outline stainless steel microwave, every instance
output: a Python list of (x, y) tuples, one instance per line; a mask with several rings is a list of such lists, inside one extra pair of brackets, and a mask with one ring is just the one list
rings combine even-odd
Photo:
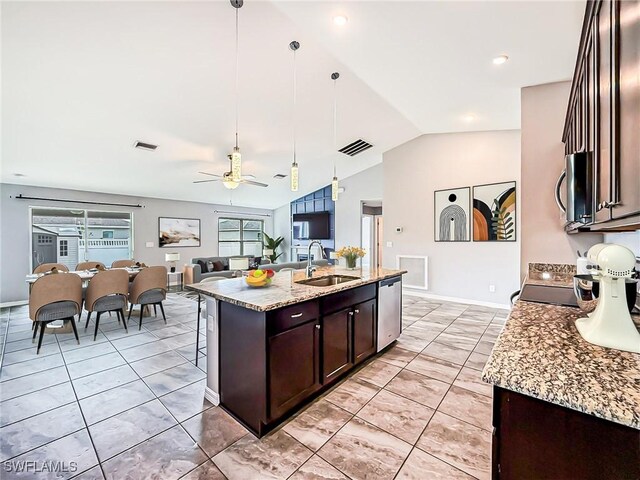
[[(556, 184), (555, 195), (558, 206), (565, 214), (567, 223), (590, 223), (593, 218), (594, 199), (593, 176), (593, 155), (589, 152), (578, 152), (565, 156), (565, 167)], [(566, 206), (562, 199), (562, 185), (565, 178), (566, 192)]]

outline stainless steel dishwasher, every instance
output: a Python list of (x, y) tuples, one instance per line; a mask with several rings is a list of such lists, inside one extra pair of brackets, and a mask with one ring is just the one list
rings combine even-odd
[(378, 320), (377, 343), (377, 351), (379, 352), (399, 337), (402, 329), (402, 276), (397, 276), (383, 280), (378, 283)]

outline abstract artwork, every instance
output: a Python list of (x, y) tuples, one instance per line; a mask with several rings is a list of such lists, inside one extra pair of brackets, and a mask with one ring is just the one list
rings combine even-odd
[(435, 215), (434, 222), (436, 242), (457, 242), (470, 240), (470, 188), (468, 187), (454, 189), (435, 191), (434, 196)]
[(516, 241), (516, 181), (476, 186), (473, 187), (473, 241)]
[(200, 219), (175, 218), (159, 217), (159, 247), (200, 247)]

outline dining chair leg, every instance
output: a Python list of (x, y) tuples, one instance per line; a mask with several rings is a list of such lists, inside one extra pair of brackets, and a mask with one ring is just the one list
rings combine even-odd
[(39, 323), (40, 322), (34, 321), (33, 329), (32, 343), (34, 343), (37, 334)]
[[(127, 321), (129, 321), (130, 320), (133, 308), (133, 304), (130, 304), (130, 306), (128, 314)], [(142, 309), (142, 306), (141, 307)]]
[(38, 355), (42, 344), (43, 338), (45, 331), (46, 327), (46, 323), (44, 322), (40, 322), (40, 331), (38, 344), (37, 349), (37, 353)]
[(153, 305), (154, 309), (154, 316), (158, 317), (157, 316), (157, 308), (156, 304)]
[(143, 317), (144, 306), (142, 304), (140, 309), (139, 324), (139, 330), (141, 330), (142, 323)]
[(77, 328), (74, 317), (70, 317), (70, 321), (72, 325), (73, 331), (78, 344), (80, 344), (79, 337), (77, 330)]
[(85, 330), (87, 329), (90, 321), (90, 318), (92, 313), (93, 312), (89, 311), (87, 313), (87, 318), (85, 326)]
[[(164, 323), (167, 324), (167, 321), (164, 310), (162, 303), (163, 302), (159, 302), (158, 304), (160, 307), (163, 318), (164, 319)], [(155, 305), (154, 306), (155, 308)]]
[(96, 323), (94, 334), (94, 341), (96, 340), (98, 331), (100, 317), (102, 312), (97, 312)]
[(117, 314), (121, 317), (123, 326), (124, 326), (126, 332), (128, 333), (128, 330), (127, 323), (125, 320), (125, 312), (124, 308), (120, 310), (117, 310)]

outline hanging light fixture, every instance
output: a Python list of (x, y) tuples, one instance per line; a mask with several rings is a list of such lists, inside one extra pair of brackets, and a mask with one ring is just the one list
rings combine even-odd
[[(331, 78), (334, 83), (334, 109), (333, 114), (334, 146), (337, 150), (337, 105), (336, 82), (340, 75), (337, 71), (331, 74)], [(338, 196), (339, 184), (336, 171), (336, 156), (334, 153), (333, 172), (333, 178), (331, 184), (332, 200), (337, 202)]]
[(296, 67), (296, 52), (300, 47), (300, 43), (294, 40), (289, 44), (289, 48), (293, 51), (293, 159), (290, 173), (291, 187), (291, 191), (294, 192), (298, 191), (299, 185), (299, 169), (296, 154), (296, 130), (297, 126), (296, 117), (296, 104), (297, 90)]
[[(235, 76), (235, 96), (236, 104), (235, 141), (235, 145), (231, 157), (231, 180), (234, 182), (239, 182), (242, 178), (242, 162), (240, 150), (238, 144), (239, 92), (238, 83), (239, 85), (239, 10), (243, 5), (243, 0), (230, 0), (231, 5), (236, 9), (236, 23), (235, 27), (236, 33), (235, 40), (236, 44), (235, 57), (236, 55)], [(234, 189), (237, 185), (226, 188)]]

